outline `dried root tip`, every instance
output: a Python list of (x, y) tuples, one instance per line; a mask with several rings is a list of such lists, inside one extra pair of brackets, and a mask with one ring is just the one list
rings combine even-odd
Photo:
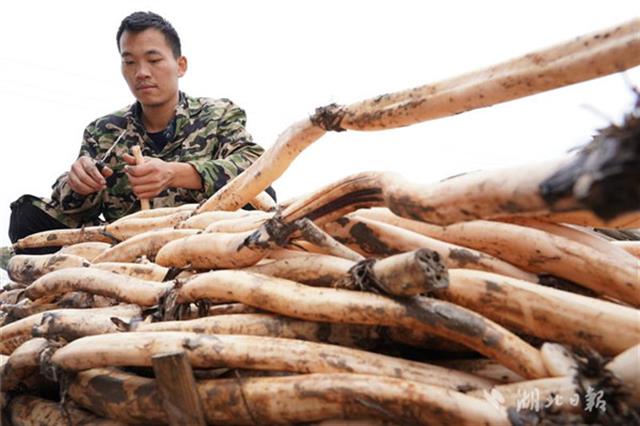
[[(627, 424), (640, 424), (640, 404), (635, 400), (624, 383), (616, 377), (614, 370), (604, 357), (600, 356), (596, 351), (583, 348), (569, 354), (573, 358), (565, 360), (571, 364), (569, 371), (573, 379), (571, 398), (576, 398), (576, 404), (580, 404), (579, 408), (571, 409), (574, 403), (568, 404), (567, 395), (562, 400), (562, 391), (558, 387), (559, 395), (553, 392), (539, 401), (530, 400), (532, 407), (525, 410), (514, 407), (508, 408), (508, 415), (512, 425), (524, 426), (535, 425), (575, 425), (596, 424), (609, 426)], [(536, 391), (540, 385), (544, 390), (542, 382), (560, 379), (559, 378), (537, 381)], [(557, 400), (553, 399), (555, 395), (561, 398)], [(548, 403), (557, 401), (563, 403)], [(529, 405), (529, 400), (524, 402)]]
[(200, 300), (195, 302), (195, 303), (197, 310), (197, 316), (200, 317), (204, 317), (208, 315), (209, 311), (213, 304), (210, 301), (206, 300)]
[(321, 128), (326, 131), (334, 131), (339, 132), (347, 130), (340, 126), (345, 113), (345, 110), (343, 106), (333, 103), (326, 106), (316, 108), (315, 113), (310, 117), (310, 121), (316, 126)]
[(632, 229), (623, 229), (601, 228), (592, 229), (600, 235), (605, 236), (607, 240), (620, 241), (640, 241), (640, 231)]
[(172, 281), (178, 277), (178, 275), (187, 269), (187, 268), (170, 267), (165, 275), (162, 280), (162, 282)]
[(307, 218), (303, 218), (294, 222), (297, 229), (300, 231), (302, 238), (319, 247), (323, 248), (327, 253), (337, 257), (339, 257), (355, 261), (360, 261), (364, 260), (364, 257), (358, 253), (343, 245), (317, 226), (314, 222)]
[(628, 113), (622, 126), (613, 125), (598, 132), (591, 143), (581, 150), (574, 159), (540, 184), (540, 193), (547, 203), (552, 206), (560, 203), (562, 199), (573, 196), (602, 219), (612, 219), (622, 214), (640, 209), (640, 187), (637, 183), (640, 179), (640, 118)]
[(158, 320), (166, 320), (175, 319), (177, 316), (177, 312), (179, 309), (179, 304), (177, 303), (178, 285), (178, 281), (176, 281), (176, 284), (173, 289), (172, 289), (167, 292), (161, 297), (157, 306), (157, 310), (154, 314), (154, 318)]
[[(186, 319), (191, 317), (191, 303), (178, 303), (179, 290), (185, 282), (179, 279), (174, 281), (174, 287), (168, 291), (161, 297), (156, 310), (152, 315), (155, 321), (179, 320)], [(197, 301), (202, 303), (197, 305), (199, 315), (205, 316), (209, 306), (206, 301)]]
[(575, 351), (575, 359), (577, 363), (577, 373), (574, 379), (583, 409), (579, 411), (583, 416), (582, 422), (589, 424), (616, 425), (621, 424), (640, 424), (640, 405), (633, 402), (630, 392), (620, 380), (606, 367), (608, 360), (592, 349), (580, 348)]
[(47, 347), (40, 353), (39, 358), (39, 369), (41, 374), (46, 378), (52, 381), (57, 381), (63, 372), (59, 371), (61, 370), (51, 362), (51, 358), (60, 347), (63, 346), (62, 343), (49, 341)]
[(272, 218), (268, 220), (259, 228), (248, 236), (238, 250), (243, 247), (252, 248), (269, 248), (273, 247), (274, 243), (280, 246), (286, 245), (292, 233), (297, 229), (295, 223), (285, 223), (280, 213), (278, 211)]
[(372, 268), (376, 261), (374, 258), (368, 258), (358, 262), (348, 270), (347, 275), (333, 283), (332, 287), (350, 290), (369, 291), (369, 292), (387, 294), (382, 286), (377, 282), (376, 278), (373, 274)]
[(116, 237), (115, 235), (103, 228), (102, 230), (101, 228), (100, 234), (107, 238), (110, 241), (105, 241), (110, 244), (115, 245), (123, 241), (123, 240)]
[(129, 320), (127, 320), (116, 317), (110, 317), (111, 322), (115, 325), (118, 331), (122, 332), (126, 332), (131, 331), (133, 327), (134, 329), (134, 324), (140, 322), (140, 318), (136, 318)]

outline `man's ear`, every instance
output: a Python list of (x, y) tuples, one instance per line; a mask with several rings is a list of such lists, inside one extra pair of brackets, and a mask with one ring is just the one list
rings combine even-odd
[(181, 56), (177, 59), (178, 67), (178, 77), (183, 77), (187, 70), (188, 66), (188, 62), (186, 57), (185, 56)]

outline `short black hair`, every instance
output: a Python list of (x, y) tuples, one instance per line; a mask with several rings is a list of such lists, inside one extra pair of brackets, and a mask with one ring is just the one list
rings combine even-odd
[(138, 11), (131, 14), (123, 19), (117, 32), (116, 39), (119, 52), (120, 50), (120, 41), (122, 34), (126, 31), (134, 33), (142, 32), (147, 29), (152, 28), (159, 30), (164, 35), (166, 40), (170, 47), (175, 58), (181, 57), (181, 42), (176, 30), (171, 24), (161, 16), (155, 13)]

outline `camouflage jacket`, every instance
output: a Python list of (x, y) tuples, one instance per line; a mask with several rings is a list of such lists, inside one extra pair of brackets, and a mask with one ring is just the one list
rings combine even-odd
[(51, 200), (42, 200), (42, 208), (59, 221), (71, 227), (97, 223), (100, 213), (109, 222), (140, 209), (140, 204), (131, 189), (126, 175), (123, 170), (126, 164), (122, 159), (123, 154), (131, 152), (131, 147), (139, 145), (144, 156), (156, 157), (169, 162), (184, 162), (192, 165), (201, 176), (203, 187), (199, 190), (179, 188), (169, 188), (151, 201), (154, 208), (201, 202), (209, 197), (246, 168), (262, 154), (263, 148), (252, 142), (252, 138), (245, 128), (246, 118), (244, 111), (227, 99), (192, 98), (180, 92), (180, 100), (176, 111), (174, 136), (159, 153), (154, 151), (151, 139), (145, 130), (138, 113), (139, 107), (137, 103), (116, 112), (100, 118), (89, 124), (85, 130), (79, 155), (100, 159), (122, 132), (126, 132), (105, 162), (115, 172), (107, 181), (107, 189), (84, 197), (70, 189), (67, 172), (61, 175), (54, 184)]

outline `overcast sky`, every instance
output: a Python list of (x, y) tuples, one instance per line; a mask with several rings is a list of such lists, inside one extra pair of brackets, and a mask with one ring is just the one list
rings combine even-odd
[[(2, 2), (0, 7), (2, 48), (0, 52), (0, 108), (2, 151), (0, 155), (0, 245), (8, 244), (9, 203), (24, 193), (47, 196), (57, 176), (68, 169), (77, 156), (84, 127), (92, 120), (134, 101), (121, 76), (115, 34), (122, 18), (135, 10), (153, 10), (172, 22), (182, 38), (183, 52), (190, 62), (180, 88), (192, 96), (229, 97), (247, 111), (249, 131), (267, 149), (287, 126), (313, 112), (316, 107), (333, 102), (346, 103), (451, 77), (505, 60), (640, 16), (640, 1), (446, 1), (209, 1), (20, 1)], [(492, 107), (396, 130), (377, 132), (328, 134), (304, 152), (275, 184), (280, 200), (302, 194), (350, 174), (368, 170), (391, 170), (425, 183), (465, 171), (504, 166), (558, 157), (572, 147), (584, 143), (594, 130), (618, 119), (634, 100), (623, 76), (615, 75)], [(626, 72), (630, 80), (640, 85), (640, 69)]]

